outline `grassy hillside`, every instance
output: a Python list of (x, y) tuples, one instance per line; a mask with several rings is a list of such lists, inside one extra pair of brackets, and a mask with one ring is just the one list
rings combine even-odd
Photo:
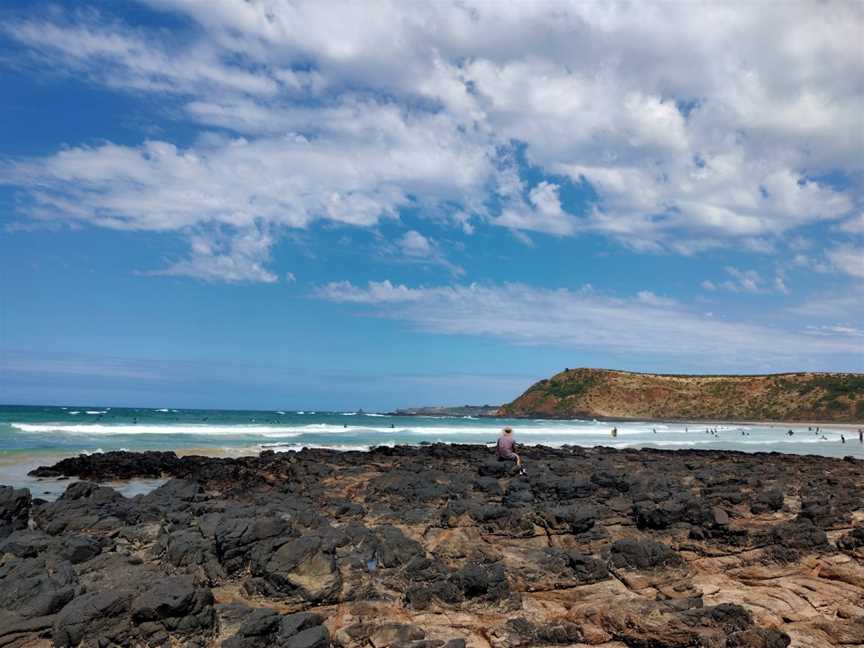
[(515, 400), (499, 409), (499, 415), (517, 417), (578, 418), (621, 418), (743, 420), (864, 422), (864, 374), (836, 373), (797, 373), (762, 375), (668, 375), (581, 368), (567, 370), (535, 384)]

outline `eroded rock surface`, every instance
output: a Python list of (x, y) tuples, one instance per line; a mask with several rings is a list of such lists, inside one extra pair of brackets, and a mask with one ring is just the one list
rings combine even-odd
[[(72, 484), (56, 503), (30, 499), (29, 492), (0, 487), (0, 646), (196, 646), (314, 648), (501, 648), (539, 646), (770, 648), (864, 645), (864, 463), (855, 460), (730, 452), (527, 448), (528, 476), (514, 475), (481, 447), (430, 445), (344, 453), (316, 450), (233, 459), (176, 456), (171, 453), (114, 453), (77, 457), (37, 471), (44, 476), (70, 475), (92, 480)], [(173, 478), (153, 493), (128, 499), (96, 481), (136, 476)]]

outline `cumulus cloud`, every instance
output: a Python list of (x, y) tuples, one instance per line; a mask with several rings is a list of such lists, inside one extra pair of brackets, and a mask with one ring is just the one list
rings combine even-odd
[(812, 366), (826, 356), (861, 353), (857, 334), (836, 330), (830, 335), (815, 336), (782, 328), (723, 320), (703, 315), (670, 301), (660, 300), (649, 293), (641, 293), (634, 298), (616, 298), (588, 290), (574, 291), (541, 289), (523, 284), (428, 286), (412, 287), (387, 281), (371, 282), (363, 287), (344, 280), (322, 286), (314, 293), (321, 299), (371, 308), (377, 316), (403, 321), (420, 330), (442, 334), (493, 337), (518, 345), (548, 346), (646, 356), (660, 354), (734, 364), (743, 369), (794, 360)]
[[(601, 234), (638, 251), (690, 254), (719, 246), (770, 252), (774, 241), (807, 226), (850, 216), (853, 195), (817, 179), (840, 168), (855, 179), (864, 169), (860, 152), (861, 85), (848, 81), (860, 77), (861, 5), (855, 2), (724, 5), (559, 2), (493, 3), (457, 0), (416, 5), (397, 2), (356, 3), (147, 0), (152, 9), (182, 16), (170, 29), (135, 26), (93, 11), (36, 13), (5, 23), (1, 34), (18, 48), (14, 61), (40, 74), (69, 74), (92, 83), (165, 99), (166, 117), (187, 121), (200, 133), (193, 142), (150, 141), (73, 146), (40, 159), (17, 160), (0, 170), (0, 181), (26, 190), (22, 211), (38, 220), (83, 222), (105, 227), (175, 231), (190, 238), (193, 254), (180, 268), (209, 266), (208, 276), (235, 280), (236, 264), (202, 260), (247, 254), (242, 244), (196, 257), (194, 231), (221, 226), (241, 234), (263, 222), (273, 235), (320, 220), (368, 228), (408, 207), (469, 233), (482, 224), (508, 228), (521, 236)], [(597, 197), (588, 208), (569, 206), (564, 194), (574, 186), (590, 186)], [(265, 266), (270, 245), (260, 245), (258, 261), (247, 280), (270, 280)]]
[[(168, 268), (150, 273), (163, 275), (186, 276), (208, 281), (223, 281), (231, 283), (275, 283), (279, 278), (263, 266), (269, 259), (273, 238), (267, 233), (258, 228), (251, 227), (228, 234), (222, 231), (191, 234), (190, 239), (191, 252), (188, 258), (171, 264)], [(289, 283), (295, 280), (292, 273), (287, 273), (286, 279)]]
[(422, 258), (430, 258), (436, 253), (433, 244), (424, 236), (415, 230), (411, 230), (403, 235), (399, 242), (399, 246), (404, 254), (411, 257)]

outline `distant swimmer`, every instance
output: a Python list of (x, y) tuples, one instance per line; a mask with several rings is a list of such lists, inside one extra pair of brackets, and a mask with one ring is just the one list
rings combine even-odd
[(657, 433), (656, 428), (652, 428), (653, 433), (655, 434)]
[(613, 438), (616, 437), (617, 437), (618, 433), (617, 427), (613, 427), (611, 431), (610, 430), (610, 434)]
[(859, 429), (858, 433), (859, 435), (859, 443), (864, 443), (864, 429)]
[(390, 425), (391, 430), (392, 429), (396, 427), (395, 426), (392, 422)]
[(819, 438), (822, 440), (828, 440), (826, 436), (824, 434)]
[(842, 433), (841, 435), (841, 441), (844, 445), (846, 441), (845, 438), (845, 437)]
[(793, 436), (794, 434), (793, 430), (789, 429), (787, 433), (788, 436)]

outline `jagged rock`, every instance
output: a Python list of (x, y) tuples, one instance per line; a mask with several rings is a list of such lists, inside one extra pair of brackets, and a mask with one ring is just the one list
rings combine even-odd
[[(356, 648), (456, 648), (483, 643), (524, 648), (547, 645), (646, 646), (670, 648), (786, 648), (790, 635), (801, 645), (834, 647), (864, 643), (864, 570), (857, 559), (864, 543), (864, 481), (859, 462), (799, 456), (687, 450), (679, 451), (525, 447), (528, 476), (513, 475), (511, 463), (492, 461), (489, 451), (479, 446), (433, 444), (341, 453), (314, 449), (231, 459), (161, 455), (119, 457), (122, 470), (174, 478), (148, 495), (126, 498), (110, 488), (87, 482), (73, 484), (57, 502), (29, 501), (30, 529), (16, 528), (0, 539), (0, 646), (39, 645), (50, 633), (60, 645), (229, 647)], [(114, 475), (114, 467), (100, 458), (67, 463), (86, 470), (92, 480)]]
[(28, 489), (14, 489), (9, 486), (0, 486), (0, 540), (16, 530), (26, 529), (30, 513), (31, 495)]
[(334, 555), (323, 547), (321, 538), (317, 536), (304, 536), (282, 545), (264, 566), (262, 575), (279, 591), (287, 593), (297, 592), (304, 601), (319, 603), (331, 600), (338, 594), (342, 584), (342, 580)]
[(250, 612), (235, 635), (229, 638), (222, 644), (223, 648), (323, 648), (330, 645), (328, 631), (321, 625), (323, 620), (319, 615), (306, 612), (282, 616), (274, 610), (266, 608), (260, 608)]
[(84, 645), (89, 646), (116, 645), (130, 645), (133, 631), (128, 616), (129, 606), (134, 594), (132, 590), (117, 589), (109, 591), (86, 593), (78, 597), (62, 610), (55, 621), (53, 631), (53, 641), (55, 646), (62, 648)]
[(750, 504), (750, 509), (753, 514), (759, 514), (767, 512), (778, 511), (782, 509), (784, 500), (784, 495), (782, 491), (777, 489), (769, 489), (760, 492), (753, 497)]
[(641, 540), (623, 539), (615, 542), (611, 547), (611, 562), (617, 568), (648, 569), (677, 565), (682, 562), (680, 556), (664, 544), (651, 540)]
[(864, 526), (859, 526), (837, 540), (837, 546), (841, 549), (847, 551), (851, 551), (863, 546), (864, 546)]

